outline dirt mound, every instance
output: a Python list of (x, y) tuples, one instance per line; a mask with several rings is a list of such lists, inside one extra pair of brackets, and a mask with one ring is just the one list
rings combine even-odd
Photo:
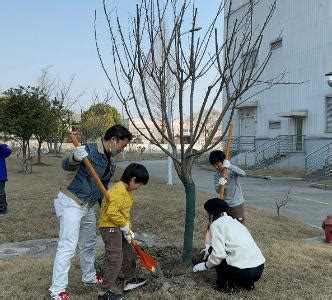
[[(158, 294), (161, 294), (161, 297), (168, 297), (175, 294), (188, 288), (188, 283), (192, 282), (193, 287), (199, 283), (193, 281), (200, 281), (199, 277), (192, 272), (192, 267), (185, 267), (182, 262), (182, 249), (174, 246), (155, 247), (145, 248), (145, 251), (154, 257), (157, 261), (162, 270), (163, 276), (159, 277), (154, 276), (147, 271), (143, 266), (138, 267), (138, 276), (148, 276), (150, 279), (148, 284), (142, 287), (142, 292), (147, 293), (152, 293), (158, 291)], [(96, 259), (97, 270), (103, 274), (103, 270), (104, 256), (102, 255)], [(201, 257), (199, 249), (194, 249), (193, 253), (194, 261), (195, 263), (201, 261), (202, 257)], [(120, 288), (123, 281), (122, 271), (116, 284)], [(204, 277), (200, 279), (205, 281)]]

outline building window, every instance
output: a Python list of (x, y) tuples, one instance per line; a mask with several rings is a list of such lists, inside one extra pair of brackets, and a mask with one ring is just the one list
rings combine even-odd
[(332, 132), (332, 97), (326, 97), (326, 132)]
[(281, 121), (269, 121), (269, 129), (280, 129), (281, 127)]
[(282, 47), (282, 38), (279, 38), (275, 40), (270, 43), (270, 49), (271, 51), (279, 48)]
[(256, 67), (257, 65), (258, 50), (254, 50), (254, 51), (249, 52), (243, 55), (243, 64), (245, 71), (250, 70)]

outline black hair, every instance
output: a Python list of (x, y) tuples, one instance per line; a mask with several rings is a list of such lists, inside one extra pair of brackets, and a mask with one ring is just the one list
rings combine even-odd
[(204, 205), (204, 209), (211, 215), (212, 215), (212, 222), (219, 218), (223, 213), (224, 212), (228, 212), (229, 208), (229, 206), (224, 200), (217, 198), (213, 198), (208, 200), (207, 200)]
[(141, 164), (135, 163), (130, 163), (125, 169), (121, 178), (121, 181), (127, 184), (135, 177), (136, 178), (135, 181), (136, 183), (140, 183), (144, 185), (148, 183), (149, 179), (149, 175), (147, 170), (145, 166)]
[(213, 165), (217, 163), (218, 162), (224, 163), (223, 162), (225, 158), (225, 153), (223, 151), (219, 150), (215, 150), (211, 152), (209, 156), (209, 161), (211, 165)]
[(128, 139), (130, 142), (133, 137), (132, 133), (129, 132), (128, 129), (121, 125), (117, 124), (109, 128), (105, 133), (104, 138), (105, 140), (109, 140), (113, 137), (116, 137), (121, 140)]

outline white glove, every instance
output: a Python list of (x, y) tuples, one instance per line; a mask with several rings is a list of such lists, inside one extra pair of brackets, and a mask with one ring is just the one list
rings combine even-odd
[(204, 271), (208, 269), (206, 266), (205, 262), (200, 263), (196, 264), (193, 268), (193, 272)]
[(129, 225), (128, 224), (123, 227), (120, 227), (120, 229), (124, 235), (127, 235), (129, 232)]
[(223, 163), (222, 164), (223, 167), (228, 169), (231, 165), (230, 161), (226, 159), (225, 159)]
[(129, 228), (129, 225), (127, 225), (123, 227), (120, 227), (121, 232), (122, 230), (123, 236), (127, 241), (129, 243), (131, 243), (131, 240), (134, 239), (135, 235)]
[(223, 186), (223, 185), (227, 184), (227, 180), (225, 178), (221, 177), (218, 182), (218, 184)]
[(231, 164), (230, 161), (225, 159), (223, 162), (223, 167), (228, 169), (229, 168)]
[(84, 145), (76, 147), (73, 153), (73, 156), (74, 160), (78, 161), (82, 161), (84, 158), (88, 156), (88, 152), (86, 150)]
[(205, 246), (201, 251), (200, 253), (204, 253), (203, 260), (205, 260), (209, 255), (209, 251), (208, 251), (210, 247), (210, 246), (209, 244), (205, 244)]
[(124, 235), (124, 238), (128, 241), (126, 242), (131, 243), (131, 240), (134, 239), (135, 235), (131, 230), (130, 230), (128, 234)]

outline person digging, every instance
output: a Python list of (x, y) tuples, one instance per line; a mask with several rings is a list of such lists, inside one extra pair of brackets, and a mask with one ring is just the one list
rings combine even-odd
[(229, 207), (228, 203), (218, 198), (213, 198), (205, 202), (204, 207), (208, 214), (211, 236), (211, 245), (206, 261), (196, 264), (193, 268), (193, 272), (205, 271), (210, 269), (215, 268), (217, 275), (217, 279), (215, 288), (219, 291), (232, 294), (238, 292), (238, 287), (242, 287), (248, 290), (254, 289), (254, 283), (260, 279), (264, 268), (265, 259), (251, 235), (245, 226), (238, 221), (227, 214)]
[(76, 147), (72, 154), (62, 161), (62, 168), (68, 172), (63, 178), (64, 182), (61, 183), (60, 190), (54, 201), (55, 212), (59, 220), (60, 226), (59, 239), (53, 266), (52, 284), (49, 289), (51, 298), (56, 300), (69, 299), (69, 294), (66, 289), (68, 284), (68, 274), (71, 264), (71, 259), (75, 256), (77, 246), (80, 254), (80, 263), (82, 271), (82, 283), (90, 285), (96, 284), (102, 282), (102, 277), (96, 274), (95, 264), (96, 244), (96, 220), (94, 206), (97, 202), (101, 203), (102, 197), (102, 193), (83, 162), (85, 158), (89, 159), (104, 187), (107, 188), (111, 178), (115, 172), (116, 165), (113, 157), (122, 152), (132, 138), (132, 134), (127, 129), (121, 125), (114, 125), (106, 131), (104, 137), (93, 143), (89, 143)]

